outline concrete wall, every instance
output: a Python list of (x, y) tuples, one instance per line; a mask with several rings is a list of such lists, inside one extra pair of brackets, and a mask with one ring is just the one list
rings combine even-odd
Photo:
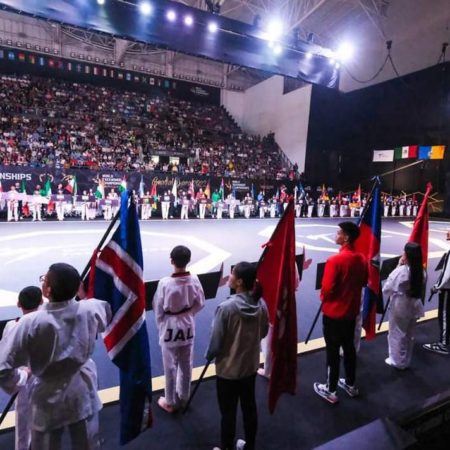
[(274, 131), (276, 141), (292, 163), (298, 162), (300, 172), (304, 170), (311, 95), (311, 84), (283, 96), (283, 76), (274, 76), (252, 87), (241, 93), (222, 91), (221, 102), (245, 132), (255, 135), (265, 135)]

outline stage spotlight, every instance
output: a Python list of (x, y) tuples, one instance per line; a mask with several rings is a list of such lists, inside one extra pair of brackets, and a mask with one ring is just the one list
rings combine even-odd
[(334, 65), (336, 62), (334, 58), (330, 58), (329, 61), (330, 65)]
[(335, 68), (338, 69), (340, 68), (340, 64), (338, 61), (335, 65)]
[(280, 44), (276, 44), (273, 49), (275, 55), (280, 55), (282, 52), (282, 48)]
[(342, 42), (339, 46), (336, 52), (336, 57), (339, 61), (344, 62), (351, 60), (354, 54), (354, 48), (351, 44), (347, 42)]
[(277, 40), (282, 36), (283, 32), (283, 25), (280, 20), (276, 19), (272, 19), (269, 23), (267, 27), (267, 32), (271, 40)]
[(192, 26), (193, 24), (193, 17), (190, 15), (188, 15), (184, 17), (184, 24), (188, 26)]
[(218, 27), (217, 23), (213, 22), (209, 22), (208, 25), (208, 31), (212, 33), (216, 33), (218, 31)]
[(97, 4), (100, 5), (104, 5), (105, 4), (105, 0), (97, 0)]
[(305, 55), (306, 59), (311, 59), (313, 55), (311, 52), (307, 52)]
[(140, 12), (144, 15), (148, 15), (151, 14), (152, 10), (152, 8), (151, 4), (145, 1), (139, 4), (139, 8)]
[(169, 22), (174, 22), (176, 19), (176, 12), (173, 10), (169, 10), (166, 15), (167, 20), (171, 21)]

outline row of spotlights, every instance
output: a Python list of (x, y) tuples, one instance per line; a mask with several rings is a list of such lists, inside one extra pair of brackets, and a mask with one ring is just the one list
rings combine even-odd
[[(153, 12), (153, 8), (151, 4), (146, 1), (142, 1), (144, 2), (139, 3), (139, 11), (144, 15), (148, 16)], [(177, 16), (176, 11), (172, 9), (166, 12), (166, 19), (171, 22), (175, 22), (177, 20)], [(187, 26), (192, 26), (194, 23), (194, 19), (192, 15), (186, 15), (183, 19), (184, 24)], [(209, 32), (214, 33), (218, 31), (218, 26), (216, 22), (209, 22), (207, 26)], [(98, 5), (105, 5), (105, 0), (97, 0)]]

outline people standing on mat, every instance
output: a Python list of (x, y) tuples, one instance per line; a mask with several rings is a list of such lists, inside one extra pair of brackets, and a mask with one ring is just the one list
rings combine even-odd
[(170, 254), (171, 263), (174, 268), (174, 272), (171, 276), (162, 278), (159, 282), (153, 301), (153, 308), (159, 335), (159, 342), (161, 346), (165, 379), (165, 392), (164, 397), (159, 397), (158, 404), (161, 408), (170, 413), (175, 412), (186, 403), (189, 397), (192, 372), (193, 356), (193, 345), (195, 333), (195, 323), (194, 316), (203, 308), (205, 299), (202, 286), (197, 276), (190, 273), (185, 269), (191, 258), (191, 251), (186, 247), (181, 245), (174, 247)]
[[(448, 355), (450, 351), (449, 343), (450, 333), (450, 249), (444, 256), (443, 266), (440, 273), (437, 283), (432, 288), (432, 292), (437, 292), (439, 296), (438, 313), (439, 331), (440, 329), (439, 341), (422, 345), (425, 349), (439, 354)], [(446, 234), (446, 239), (450, 241), (450, 230), (448, 230)]]
[(424, 272), (422, 262), (422, 253), (420, 245), (409, 241), (404, 248), (404, 252), (399, 261), (398, 267), (391, 272), (383, 287), (383, 295), (390, 298), (389, 310), (388, 357), (385, 363), (398, 369), (405, 369), (410, 367), (414, 342), (414, 335), (417, 319), (424, 315), (422, 299), (424, 284)]
[[(337, 403), (339, 399), (336, 393), (337, 385), (341, 388), (351, 397), (359, 396), (359, 389), (355, 386), (356, 370), (356, 353), (354, 345), (355, 325), (355, 320), (360, 310), (362, 289), (368, 282), (368, 272), (367, 261), (363, 255), (355, 251), (353, 244), (359, 236), (360, 232), (359, 228), (354, 222), (346, 221), (338, 224), (335, 241), (340, 247), (339, 253), (328, 258), (325, 267), (322, 282), (321, 295), (323, 318), (323, 332), (326, 348), (327, 383), (314, 383), (314, 391), (330, 403)], [(340, 357), (339, 351), (342, 346), (346, 378), (339, 378)]]
[[(240, 262), (234, 268), (228, 281), (229, 287), (237, 292), (218, 306), (213, 323), (213, 328), (210, 342), (205, 356), (208, 361), (215, 360), (217, 378), (216, 382), (218, 400), (221, 417), (221, 450), (243, 449), (248, 450), (254, 450), (257, 427), (257, 413), (255, 395), (255, 379), (259, 364), (260, 346), (261, 339), (268, 333), (268, 312), (255, 283), (256, 279), (256, 265), (246, 262)], [(235, 445), (237, 403), (240, 402), (244, 422), (245, 440), (239, 439)]]
[[(26, 366), (22, 366), (23, 372), (21, 373), (29, 375), (23, 379), (19, 389), (15, 404), (15, 450), (29, 450), (31, 443), (31, 405), (29, 400), (32, 386), (34, 382), (34, 377), (30, 374), (28, 374), (29, 370)], [(42, 293), (41, 289), (35, 286), (27, 286), (19, 292), (17, 307), (21, 309), (24, 316), (37, 310), (39, 306), (43, 303)], [(7, 322), (3, 331), (2, 340), (6, 338), (19, 322), (22, 318), (18, 318)]]
[(105, 331), (111, 317), (111, 311), (108, 303), (100, 300), (78, 301), (74, 299), (80, 287), (80, 276), (75, 268), (65, 263), (52, 264), (46, 274), (42, 278), (42, 294), (50, 301), (42, 306), (40, 310), (22, 317), (6, 338), (0, 341), (0, 386), (9, 394), (16, 392), (21, 381), (28, 378), (30, 372), (22, 367), (27, 364), (35, 378), (30, 400), (32, 409), (31, 420), (32, 433), (31, 444), (33, 449), (61, 450), (63, 430), (68, 427), (73, 450), (84, 449), (89, 450), (99, 448), (98, 423), (98, 413), (102, 405), (97, 393), (97, 374), (95, 362), (90, 358), (94, 351), (97, 335)]

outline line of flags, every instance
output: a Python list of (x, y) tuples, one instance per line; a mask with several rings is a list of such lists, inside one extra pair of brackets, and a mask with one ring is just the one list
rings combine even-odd
[(397, 147), (393, 149), (379, 150), (373, 150), (373, 162), (391, 162), (395, 160), (412, 159), (426, 160), (430, 159), (435, 160), (439, 160), (444, 159), (446, 147), (445, 145), (427, 146), (419, 146), (415, 145), (409, 146)]

